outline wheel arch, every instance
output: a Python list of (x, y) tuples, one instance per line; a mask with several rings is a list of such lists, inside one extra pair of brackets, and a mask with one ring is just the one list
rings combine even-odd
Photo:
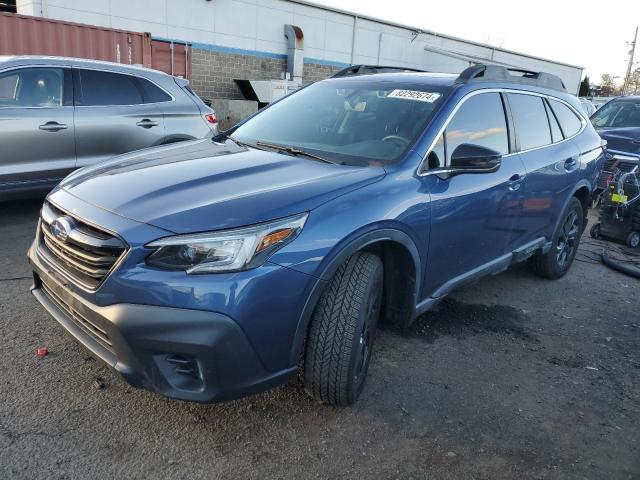
[(583, 210), (583, 232), (587, 224), (588, 207), (590, 200), (592, 191), (591, 186), (587, 180), (583, 179), (574, 186), (571, 194), (567, 198), (564, 203), (552, 236), (550, 240), (551, 242), (553, 240), (561, 227), (563, 220), (563, 214), (569, 203), (573, 198), (577, 198), (581, 203)]
[[(415, 306), (419, 297), (421, 281), (421, 263), (419, 251), (413, 239), (405, 232), (392, 228), (383, 228), (363, 233), (336, 248), (322, 263), (319, 269), (316, 282), (311, 289), (299, 320), (290, 354), (290, 365), (297, 364), (303, 351), (311, 319), (318, 301), (328, 282), (342, 263), (358, 251), (365, 251), (379, 254), (385, 268), (385, 280), (383, 306), (385, 313), (396, 324), (404, 326), (410, 324), (415, 315)], [(409, 275), (402, 275), (403, 268), (410, 268)]]
[(591, 194), (592, 192), (588, 182), (585, 181), (577, 186), (572, 195), (572, 197), (578, 198), (583, 206), (584, 214), (588, 209), (590, 204)]

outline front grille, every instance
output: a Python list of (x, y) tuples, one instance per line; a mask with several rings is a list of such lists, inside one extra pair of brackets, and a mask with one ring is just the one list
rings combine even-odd
[(620, 172), (625, 173), (631, 172), (638, 168), (638, 161), (614, 158), (612, 158), (605, 161), (601, 172), (598, 179), (598, 188), (605, 190), (608, 186), (608, 182), (610, 182), (615, 174)]
[(88, 319), (66, 302), (58, 295), (43, 281), (41, 284), (44, 292), (68, 317), (86, 333), (93, 338), (100, 344), (112, 353), (113, 353), (112, 344), (106, 331)]
[(83, 287), (91, 290), (96, 289), (126, 252), (127, 246), (121, 239), (107, 232), (88, 224), (82, 220), (59, 209), (46, 201), (41, 212), (41, 220), (39, 232), (38, 253), (53, 267), (69, 277)]

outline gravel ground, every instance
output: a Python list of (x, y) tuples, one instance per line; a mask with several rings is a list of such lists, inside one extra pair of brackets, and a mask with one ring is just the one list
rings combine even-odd
[[(555, 282), (538, 279), (519, 266), (461, 289), (407, 330), (383, 329), (379, 335), (367, 385), (360, 400), (353, 407), (341, 409), (319, 405), (296, 386), (286, 386), (259, 395), (224, 404), (203, 405), (172, 401), (131, 387), (86, 352), (31, 299), (29, 271), (24, 255), (32, 238), (40, 201), (0, 204), (0, 479), (175, 478), (268, 479), (272, 478), (603, 479), (640, 479), (640, 282), (590, 261), (592, 245), (584, 244), (579, 259), (565, 278)], [(41, 360), (34, 352), (39, 346), (47, 346), (51, 354)]]

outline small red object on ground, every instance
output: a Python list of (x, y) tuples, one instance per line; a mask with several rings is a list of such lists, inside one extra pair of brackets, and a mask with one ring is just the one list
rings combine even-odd
[(42, 347), (37, 349), (37, 354), (40, 358), (44, 358), (48, 353), (48, 349), (46, 347)]

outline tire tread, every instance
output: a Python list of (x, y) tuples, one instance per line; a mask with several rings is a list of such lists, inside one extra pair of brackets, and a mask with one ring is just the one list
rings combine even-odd
[(338, 268), (318, 303), (312, 319), (307, 345), (304, 374), (305, 387), (311, 394), (322, 402), (334, 405), (346, 405), (354, 400), (350, 390), (350, 380), (349, 376), (354, 338), (358, 334), (357, 327), (361, 309), (365, 306), (367, 299), (367, 288), (377, 269), (383, 267), (380, 259), (375, 255), (364, 252), (358, 252)]

